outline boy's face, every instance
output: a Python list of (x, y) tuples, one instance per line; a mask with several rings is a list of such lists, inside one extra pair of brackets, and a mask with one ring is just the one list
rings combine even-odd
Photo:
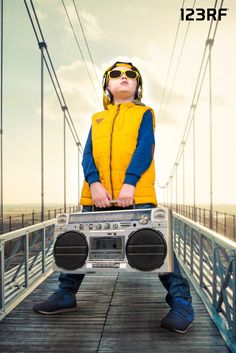
[[(114, 99), (120, 99), (118, 100), (126, 99), (124, 100), (130, 99), (131, 101), (134, 100), (134, 96), (136, 89), (137, 85), (137, 81), (138, 80), (129, 78), (124, 74), (126, 73), (122, 73), (122, 74), (119, 78), (115, 78), (115, 79), (109, 77), (108, 85), (107, 86), (110, 90), (113, 95)], [(125, 66), (117, 66), (119, 67), (115, 67), (112, 71), (117, 70), (132, 70)]]

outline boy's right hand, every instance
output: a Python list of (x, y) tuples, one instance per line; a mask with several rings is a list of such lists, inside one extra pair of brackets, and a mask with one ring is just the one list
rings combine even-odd
[(113, 200), (111, 196), (100, 182), (95, 182), (90, 184), (90, 188), (92, 195), (92, 199), (96, 207), (103, 208), (110, 207), (112, 206), (109, 200)]

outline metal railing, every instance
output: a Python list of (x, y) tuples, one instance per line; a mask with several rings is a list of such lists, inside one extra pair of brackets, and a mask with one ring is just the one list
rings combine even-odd
[[(178, 259), (205, 305), (211, 317), (215, 323), (232, 352), (236, 352), (236, 243), (197, 223), (179, 214), (173, 212), (173, 243), (175, 252)], [(53, 238), (55, 219), (42, 223), (1, 235), (0, 238), (0, 261), (1, 265), (0, 270), (0, 320), (8, 313), (21, 301), (41, 282), (52, 272), (52, 260)], [(6, 256), (3, 252), (8, 241), (14, 241), (14, 245), (10, 253)]]
[(38, 212), (32, 211), (31, 213), (14, 215), (9, 215), (5, 216), (2, 218), (0, 218), (0, 224), (2, 224), (2, 229), (0, 233), (1, 234), (25, 227), (32, 225), (55, 218), (56, 218), (56, 214), (65, 212), (66, 213), (73, 213), (79, 211), (79, 206), (70, 206), (65, 209), (64, 208), (50, 209), (46, 210), (43, 214), (39, 210)]
[(174, 211), (207, 227), (225, 236), (229, 239), (236, 241), (236, 215), (218, 211), (212, 211), (212, 216), (209, 209), (194, 207), (190, 205), (174, 204), (163, 205), (170, 208)]
[(179, 214), (173, 212), (173, 240), (175, 253), (180, 263), (183, 267), (205, 305), (211, 317), (215, 323), (232, 352), (236, 352), (236, 243), (197, 223)]
[[(54, 237), (53, 238), (55, 219), (27, 227), (4, 234), (0, 236), (0, 313), (0, 320), (7, 315), (10, 311), (42, 282), (46, 277), (52, 273), (52, 253)], [(7, 255), (4, 250), (8, 243), (11, 242), (12, 248), (10, 252)]]

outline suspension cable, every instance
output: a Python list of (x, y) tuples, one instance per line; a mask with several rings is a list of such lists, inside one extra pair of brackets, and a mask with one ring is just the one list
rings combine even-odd
[[(164, 121), (166, 116), (166, 113), (170, 98), (172, 94), (174, 85), (176, 78), (177, 74), (180, 64), (182, 56), (186, 41), (187, 37), (187, 36), (191, 22), (189, 20), (187, 27), (184, 37), (184, 38), (180, 52), (176, 67), (175, 71), (171, 85), (168, 95), (167, 100), (165, 107), (164, 113), (159, 117), (159, 128), (161, 124), (163, 124)], [(194, 0), (192, 8), (196, 7), (195, 6), (196, 0)]]
[[(213, 30), (213, 35), (211, 39), (210, 38), (211, 30), (212, 32), (213, 18), (211, 21), (209, 28), (207, 37), (201, 62), (200, 68), (195, 86), (194, 92), (188, 116), (183, 135), (181, 141), (179, 149), (171, 172), (166, 183), (162, 186), (158, 183), (159, 186), (162, 187), (167, 186), (168, 182), (174, 173), (175, 168), (178, 164), (181, 157), (181, 153), (183, 144), (183, 142), (186, 142), (191, 126), (196, 108), (197, 108), (198, 103), (204, 80), (209, 60), (210, 56), (209, 53), (206, 60), (204, 67), (204, 64), (205, 59), (206, 55), (206, 52), (207, 48), (210, 43), (209, 41), (210, 41), (214, 42), (218, 26), (219, 18), (218, 18), (216, 22), (215, 27)], [(220, 6), (220, 8), (222, 8), (224, 0), (222, 0)], [(217, 4), (218, 0), (216, 0), (214, 8), (216, 9)], [(199, 87), (199, 83), (200, 81), (200, 85)]]
[(86, 37), (84, 28), (83, 27), (82, 22), (80, 18), (78, 10), (74, 0), (73, 1), (73, 3), (78, 20), (81, 28), (82, 32), (86, 45), (89, 55), (91, 61), (93, 66), (94, 72), (96, 76), (99, 86), (100, 86), (100, 82), (96, 71), (94, 62), (92, 56), (91, 51), (89, 47), (88, 42)]
[(74, 140), (77, 146), (79, 146), (80, 153), (82, 154), (83, 152), (82, 146), (80, 141), (73, 121), (66, 103), (60, 84), (55, 70), (48, 50), (44, 37), (32, 0), (30, 2), (36, 23), (36, 26), (35, 24), (28, 5), (26, 0), (24, 1), (26, 8), (32, 27), (36, 37), (39, 47), (42, 46), (43, 42), (46, 55), (42, 55), (47, 68), (48, 73), (52, 83), (57, 97), (62, 110), (66, 112), (65, 117), (70, 130), (72, 134)]
[[(169, 78), (170, 71), (173, 59), (175, 49), (177, 41), (177, 39), (179, 31), (181, 21), (181, 17), (179, 17), (179, 19), (175, 36), (174, 43), (171, 54), (171, 56), (168, 68), (167, 75), (166, 79), (162, 96), (159, 110), (157, 119), (157, 123), (161, 114), (163, 102), (164, 102), (164, 98), (166, 94), (167, 87), (167, 83)], [(185, 1), (185, 0), (183, 0), (182, 7), (183, 9)]]
[(98, 101), (99, 105), (101, 105), (101, 101), (98, 96), (97, 93), (96, 89), (90, 74), (81, 48), (76, 34), (74, 28), (64, 2), (64, 0), (61, 0), (68, 20), (72, 31), (78, 48), (82, 58), (84, 64), (88, 75), (92, 86), (94, 90), (95, 95)]

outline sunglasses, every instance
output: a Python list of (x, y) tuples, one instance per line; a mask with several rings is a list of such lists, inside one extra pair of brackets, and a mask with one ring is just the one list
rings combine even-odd
[(120, 78), (122, 76), (123, 72), (126, 76), (127, 77), (131, 79), (137, 79), (138, 75), (139, 76), (138, 72), (131, 70), (113, 70), (108, 73), (108, 76), (113, 79)]

